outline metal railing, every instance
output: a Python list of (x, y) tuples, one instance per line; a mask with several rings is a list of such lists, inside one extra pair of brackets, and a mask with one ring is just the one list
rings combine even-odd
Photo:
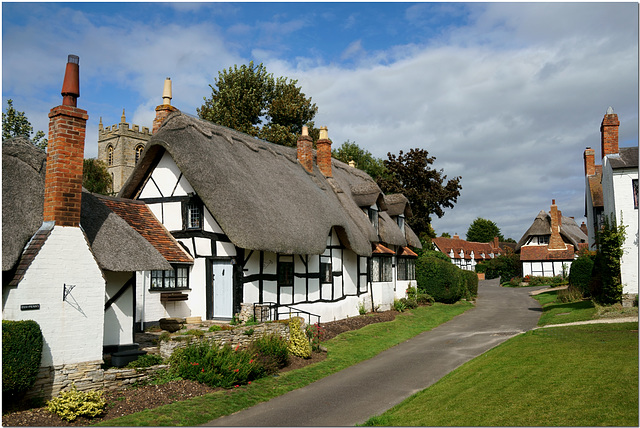
[(321, 316), (287, 305), (279, 305), (273, 302), (265, 302), (261, 304), (253, 304), (253, 311), (255, 320), (259, 322), (272, 321), (289, 318), (296, 316), (305, 319), (310, 326), (312, 323), (312, 317), (316, 323), (320, 323)]

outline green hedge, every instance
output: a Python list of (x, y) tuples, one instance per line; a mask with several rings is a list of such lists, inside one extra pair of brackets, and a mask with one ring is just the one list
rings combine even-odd
[(478, 291), (478, 277), (477, 273), (472, 271), (462, 270), (461, 272), (461, 276), (466, 288), (468, 298), (476, 298)]
[(426, 250), (421, 253), (420, 257), (427, 257), (436, 258), (447, 262), (452, 264), (451, 258), (446, 254), (440, 251), (434, 250)]
[(431, 257), (423, 255), (416, 262), (416, 280), (419, 291), (431, 295), (437, 302), (448, 303), (453, 303), (464, 297), (466, 293), (466, 288), (462, 279), (461, 270), (450, 262), (445, 261), (439, 258)]
[(2, 320), (2, 380), (3, 396), (19, 395), (27, 391), (34, 385), (40, 366), (43, 344), (42, 332), (38, 324), (33, 320), (17, 321)]

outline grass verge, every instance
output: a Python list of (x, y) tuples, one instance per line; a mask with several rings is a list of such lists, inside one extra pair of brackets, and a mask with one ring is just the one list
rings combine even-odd
[(233, 413), (307, 385), (315, 381), (359, 362), (370, 358), (387, 349), (426, 331), (430, 330), (473, 307), (470, 302), (459, 302), (453, 305), (435, 304), (431, 306), (423, 306), (398, 315), (394, 321), (369, 325), (361, 329), (344, 333), (324, 343), (328, 350), (327, 358), (319, 363), (285, 373), (279, 376), (263, 378), (243, 387), (218, 392), (129, 415), (95, 424), (101, 426), (191, 426), (200, 425), (219, 417)]
[(430, 387), (418, 393), (386, 412), (367, 421), (366, 426), (638, 426), (638, 326), (636, 322), (615, 324), (596, 324), (533, 330), (509, 340), (455, 370)]
[(552, 324), (559, 324), (590, 320), (594, 319), (596, 312), (596, 308), (591, 300), (585, 300), (569, 303), (560, 303), (556, 301), (559, 291), (550, 291), (541, 293), (532, 297), (540, 302), (543, 312), (538, 322), (538, 326), (542, 326)]

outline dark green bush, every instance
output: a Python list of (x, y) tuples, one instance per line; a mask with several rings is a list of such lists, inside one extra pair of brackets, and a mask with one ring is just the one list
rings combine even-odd
[(446, 262), (438, 258), (428, 257), (423, 256), (418, 258), (416, 265), (416, 278), (419, 291), (431, 295), (436, 301), (446, 303), (453, 303), (464, 297), (466, 291), (460, 274), (461, 270), (449, 262)]
[(572, 261), (569, 277), (569, 281), (572, 286), (577, 288), (584, 296), (588, 296), (590, 293), (589, 285), (592, 279), (594, 263), (593, 258), (588, 255), (583, 255)]
[(463, 282), (464, 282), (466, 290), (466, 298), (476, 298), (478, 291), (478, 277), (476, 272), (463, 270), (461, 272)]
[(501, 278), (501, 282), (509, 282), (513, 277), (522, 277), (522, 269), (519, 254), (509, 253), (487, 260), (483, 260), (476, 265), (476, 272), (481, 273), (485, 272), (485, 278), (488, 279)]
[(159, 355), (155, 354), (146, 354), (139, 356), (136, 360), (131, 362), (127, 364), (126, 368), (144, 368), (162, 364), (164, 359)]
[(416, 299), (418, 304), (421, 305), (431, 305), (435, 303), (435, 299), (433, 297), (426, 293), (417, 293), (417, 297)]
[(598, 250), (594, 262), (594, 281), (591, 287), (591, 294), (599, 304), (607, 305), (621, 302), (622, 298), (622, 290), (620, 260), (624, 252), (623, 247), (626, 235), (626, 227), (624, 224), (616, 225), (616, 219), (604, 216), (604, 223), (602, 228), (596, 235), (596, 242), (598, 246)]
[(255, 354), (257, 362), (262, 365), (267, 373), (272, 374), (277, 372), (280, 368), (284, 367), (288, 364), (289, 358), (288, 344), (286, 340), (277, 334), (268, 334), (253, 341), (249, 347), (249, 352)]
[(443, 252), (435, 250), (426, 250), (421, 253), (420, 257), (427, 257), (436, 258), (447, 262), (452, 263), (451, 258)]
[(228, 388), (246, 383), (264, 376), (266, 371), (256, 360), (254, 355), (246, 350), (234, 350), (227, 344), (219, 350), (216, 344), (212, 345), (204, 341), (191, 344), (184, 348), (176, 350), (170, 358), (171, 370), (184, 379), (194, 380), (212, 387), (221, 387)]
[(3, 397), (18, 396), (26, 392), (34, 385), (40, 366), (43, 344), (42, 332), (38, 324), (33, 320), (17, 321), (2, 320), (2, 379)]
[(404, 305), (406, 309), (414, 309), (418, 307), (418, 304), (416, 300), (415, 299), (401, 298), (400, 300)]

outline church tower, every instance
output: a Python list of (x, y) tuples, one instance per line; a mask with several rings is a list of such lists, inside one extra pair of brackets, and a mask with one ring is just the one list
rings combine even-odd
[(113, 181), (113, 192), (117, 194), (131, 174), (146, 144), (152, 136), (148, 127), (144, 127), (140, 130), (138, 125), (132, 125), (131, 130), (129, 125), (126, 121), (124, 108), (120, 123), (109, 127), (103, 127), (102, 118), (100, 118), (99, 126), (98, 145), (98, 159), (105, 163)]

